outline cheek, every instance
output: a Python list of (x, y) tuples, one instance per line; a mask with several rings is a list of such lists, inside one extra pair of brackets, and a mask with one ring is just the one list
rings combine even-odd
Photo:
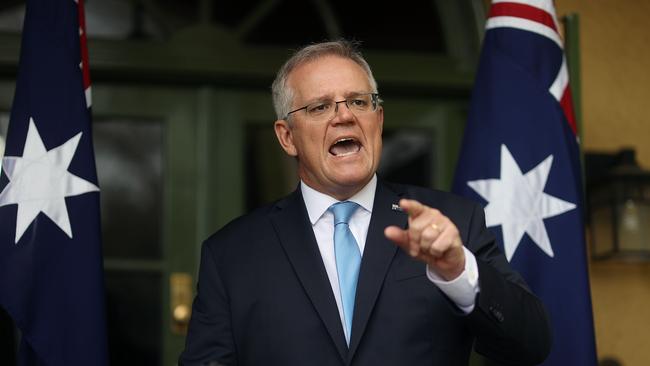
[(373, 131), (373, 134), (371, 139), (370, 140), (372, 145), (373, 153), (378, 154), (382, 153), (381, 152), (382, 146), (382, 138), (380, 129), (375, 131)]
[(314, 167), (322, 164), (322, 160), (326, 158), (322, 144), (322, 139), (320, 139), (315, 135), (311, 135), (305, 136), (300, 140), (300, 146), (298, 146), (300, 157), (303, 162), (308, 165)]
[(310, 151), (315, 149), (315, 145), (318, 140), (318, 134), (311, 131), (302, 131), (301, 135), (296, 136), (297, 138), (295, 141), (302, 151)]
[(324, 139), (323, 137), (325, 132), (319, 131), (311, 131), (311, 133), (307, 134), (303, 140), (304, 146), (305, 151), (309, 151), (312, 154), (316, 154), (320, 155), (324, 149), (323, 145), (324, 143)]

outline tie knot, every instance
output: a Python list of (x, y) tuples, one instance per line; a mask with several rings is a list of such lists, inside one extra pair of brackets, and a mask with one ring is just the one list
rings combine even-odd
[(343, 223), (348, 224), (351, 216), (356, 210), (359, 206), (358, 204), (350, 201), (343, 201), (345, 202), (340, 202), (333, 204), (330, 208), (334, 215), (334, 225), (339, 225), (337, 224)]

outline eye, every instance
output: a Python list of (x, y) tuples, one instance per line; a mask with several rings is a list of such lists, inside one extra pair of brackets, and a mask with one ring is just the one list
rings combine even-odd
[(358, 98), (354, 98), (349, 100), (348, 105), (357, 109), (365, 109), (369, 106), (369, 101), (366, 99), (359, 97)]
[(308, 114), (315, 115), (317, 115), (322, 114), (328, 111), (331, 107), (332, 103), (328, 102), (319, 102), (309, 105), (306, 109)]

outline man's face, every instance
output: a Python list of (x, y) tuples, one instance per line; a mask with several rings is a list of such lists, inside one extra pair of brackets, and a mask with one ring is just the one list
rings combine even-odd
[[(378, 167), (382, 145), (383, 110), (380, 105), (376, 111), (357, 115), (353, 114), (344, 103), (339, 103), (337, 113), (330, 121), (316, 122), (310, 119), (303, 109), (290, 115), (291, 123), (280, 119), (275, 124), (275, 131), (279, 141), (285, 151), (290, 155), (298, 157), (298, 172), (300, 177), (306, 184), (320, 192), (330, 195), (340, 200), (347, 199), (366, 185), (372, 177)], [(372, 92), (366, 72), (354, 61), (336, 56), (327, 56), (302, 65), (294, 69), (289, 76), (288, 83), (294, 93), (292, 110), (317, 101), (328, 100), (340, 101), (356, 94)]]

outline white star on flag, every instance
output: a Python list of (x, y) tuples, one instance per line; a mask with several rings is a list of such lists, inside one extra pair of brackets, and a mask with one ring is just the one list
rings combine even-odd
[(49, 217), (68, 237), (72, 238), (72, 231), (66, 205), (65, 198), (99, 190), (97, 186), (68, 172), (68, 168), (75, 153), (82, 134), (81, 132), (71, 138), (62, 145), (47, 151), (32, 118), (30, 118), (28, 131), (22, 157), (4, 157), (2, 167), (10, 181), (0, 194), (0, 207), (13, 204), (18, 204), (15, 240), (16, 244), (40, 212)]
[(553, 162), (553, 155), (550, 155), (526, 174), (522, 174), (521, 169), (506, 146), (501, 144), (500, 173), (500, 179), (489, 179), (470, 181), (466, 184), (489, 202), (485, 209), (487, 227), (502, 225), (505, 254), (509, 262), (512, 258), (524, 234), (528, 234), (535, 244), (549, 256), (554, 256), (550, 240), (543, 219), (562, 214), (575, 208), (575, 204), (560, 199), (547, 194), (543, 191)]

